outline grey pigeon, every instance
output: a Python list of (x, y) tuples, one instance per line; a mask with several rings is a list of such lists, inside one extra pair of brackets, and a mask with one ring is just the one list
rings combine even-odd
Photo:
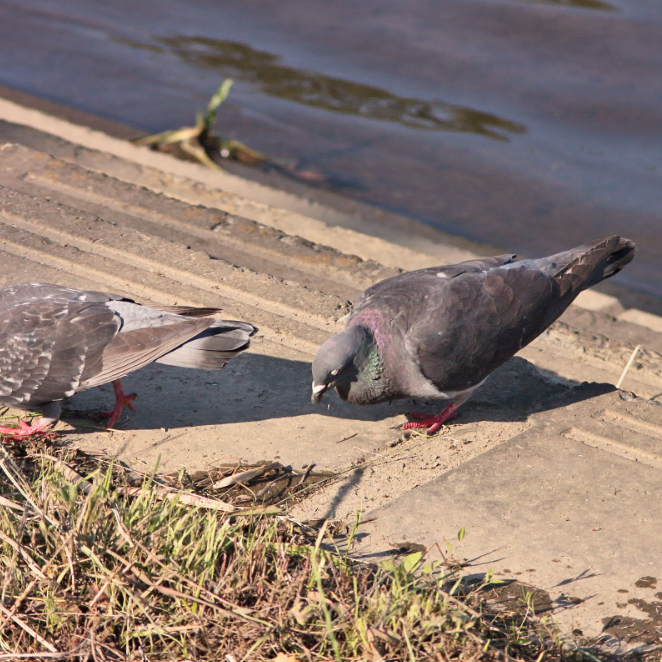
[(44, 416), (32, 426), (21, 420), (21, 429), (0, 427), (0, 433), (20, 437), (41, 432), (60, 417), (62, 400), (80, 391), (111, 382), (115, 389), (116, 407), (109, 415), (108, 427), (112, 427), (125, 405), (132, 409), (135, 394), (124, 395), (120, 378), (152, 362), (191, 368), (220, 369), (234, 356), (247, 348), (257, 328), (249, 323), (216, 319), (209, 316), (219, 312), (215, 308), (169, 307), (146, 307), (122, 296), (96, 291), (82, 291), (51, 284), (23, 283), (0, 288), (0, 405), (30, 410), (40, 408)]
[(515, 261), (515, 254), (472, 260), (454, 265), (428, 268), (406, 273), (384, 280), (368, 288), (355, 303), (344, 331), (330, 338), (319, 348), (312, 365), (312, 402), (316, 404), (327, 390), (335, 388), (341, 398), (355, 404), (373, 404), (400, 398), (444, 398), (452, 401), (440, 414), (405, 424), (404, 428), (427, 427), (430, 435), (451, 417), (488, 375), (550, 326), (582, 291), (615, 274), (633, 259), (636, 245), (630, 240), (615, 236), (544, 258)]

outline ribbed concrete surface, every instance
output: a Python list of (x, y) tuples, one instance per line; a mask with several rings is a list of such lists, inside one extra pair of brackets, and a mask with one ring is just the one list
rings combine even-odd
[[(0, 283), (32, 280), (115, 291), (148, 301), (221, 307), (227, 317), (250, 320), (261, 328), (252, 352), (234, 359), (224, 371), (211, 373), (153, 366), (127, 378), (126, 387), (139, 393), (138, 413), (131, 417), (127, 433), (99, 432), (85, 434), (85, 428), (64, 426), (66, 437), (88, 449), (115, 454), (128, 461), (152, 466), (161, 455), (162, 466), (200, 468), (229, 458), (250, 462), (277, 456), (284, 462), (299, 466), (315, 462), (325, 468), (339, 468), (397, 436), (392, 417), (404, 411), (404, 406), (358, 409), (336, 403), (328, 410), (310, 405), (310, 359), (318, 344), (337, 328), (332, 320), (348, 311), (344, 301), (334, 296), (312, 291), (297, 284), (227, 264), (181, 245), (59, 204), (0, 187)], [(102, 409), (111, 397), (109, 389), (97, 389), (75, 397), (70, 404), (76, 409)], [(352, 444), (339, 449), (333, 442), (354, 434)]]
[(399, 273), (371, 260), (365, 260), (285, 233), (260, 223), (216, 209), (192, 205), (76, 166), (18, 145), (6, 145), (2, 151), (2, 185), (101, 215), (107, 220), (190, 246), (225, 262), (298, 282), (311, 288), (345, 297), (353, 297), (374, 282)]
[[(660, 406), (619, 393), (602, 395), (571, 387), (583, 381), (617, 381), (635, 346), (641, 346), (623, 387), (645, 397), (662, 396), (662, 344), (658, 317), (605, 293), (588, 293), (548, 332), (523, 351), (521, 356), (502, 367), (463, 409), (457, 421), (439, 436), (403, 435), (396, 429), (412, 406), (406, 402), (359, 408), (330, 397), (323, 408), (310, 405), (310, 361), (320, 342), (340, 328), (338, 322), (362, 288), (397, 271), (469, 258), (470, 248), (444, 245), (440, 237), (409, 241), (405, 228), (352, 220), (332, 210), (319, 210), (315, 219), (303, 213), (316, 205), (296, 200), (288, 211), (277, 206), (287, 198), (249, 199), (240, 194), (255, 189), (231, 178), (221, 178), (232, 190), (221, 190), (208, 173), (190, 164), (175, 167), (168, 158), (76, 128), (58, 127), (61, 136), (80, 139), (86, 147), (5, 126), (0, 128), (67, 157), (63, 160), (17, 144), (0, 146), (0, 284), (29, 280), (116, 291), (146, 301), (222, 307), (224, 316), (248, 320), (261, 328), (250, 349), (217, 374), (152, 365), (126, 379), (126, 389), (138, 391), (137, 413), (124, 417), (115, 433), (83, 426), (71, 410), (59, 427), (66, 442), (117, 457), (149, 471), (158, 460), (166, 470), (205, 468), (232, 460), (243, 463), (277, 459), (298, 469), (309, 464), (339, 471), (338, 481), (298, 506), (298, 515), (351, 516), (356, 509), (375, 510), (364, 552), (381, 551), (385, 540), (439, 542), (471, 523), (471, 554), (485, 549), (496, 535), (515, 551), (521, 540), (493, 511), (496, 497), (528, 526), (529, 555), (512, 554), (508, 569), (524, 572), (533, 558), (541, 573), (527, 579), (547, 589), (555, 579), (543, 534), (550, 508), (536, 501), (541, 482), (556, 474), (559, 504), (566, 497), (574, 474), (597, 490), (602, 475), (629, 495), (612, 511), (609, 534), (625, 529), (636, 489), (654, 482), (659, 471)], [(625, 555), (600, 566), (603, 547), (596, 544), (575, 552), (569, 543), (582, 537), (573, 530), (566, 534), (573, 563), (599, 566), (629, 585), (641, 570), (639, 560), (629, 566)], [(73, 410), (101, 410), (113, 400), (109, 388), (100, 388), (74, 397), (68, 405)], [(575, 515), (605, 516), (603, 510), (573, 493), (569, 507)], [(645, 525), (627, 534), (632, 545), (650, 551), (654, 534)], [(576, 618), (594, 627), (603, 615), (579, 606)], [(611, 595), (612, 583), (598, 584), (596, 590)], [(44, 120), (27, 112), (10, 119)], [(114, 154), (89, 149), (112, 145)], [(376, 236), (362, 235), (358, 227), (374, 230)], [(537, 473), (526, 474), (525, 457)], [(589, 465), (576, 458), (591, 456)]]

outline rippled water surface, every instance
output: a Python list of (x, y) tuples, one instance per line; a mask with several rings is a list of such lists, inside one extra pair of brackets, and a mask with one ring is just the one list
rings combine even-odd
[(622, 281), (662, 297), (662, 3), (658, 0), (445, 0), (281, 1), (155, 0), (96, 2), (77, 0), (0, 0), (0, 83), (154, 131), (187, 125), (225, 76), (237, 81), (219, 116), (219, 129), (278, 159), (321, 171), (345, 185), (342, 192), (418, 218), (449, 232), (537, 256), (611, 233), (627, 234), (640, 243), (639, 259), (624, 272)]

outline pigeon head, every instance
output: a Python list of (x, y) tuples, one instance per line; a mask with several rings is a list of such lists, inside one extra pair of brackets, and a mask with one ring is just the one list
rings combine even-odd
[(325, 392), (335, 387), (341, 398), (346, 399), (351, 383), (357, 381), (363, 365), (370, 353), (373, 343), (372, 335), (363, 326), (348, 326), (344, 331), (328, 339), (319, 349), (312, 363), (312, 371), (313, 377), (311, 403), (318, 404)]

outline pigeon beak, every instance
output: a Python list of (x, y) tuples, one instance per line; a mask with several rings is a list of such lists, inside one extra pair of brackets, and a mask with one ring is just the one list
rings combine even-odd
[(323, 395), (328, 389), (332, 387), (332, 384), (316, 384), (313, 381), (312, 387), (311, 404), (318, 404), (320, 401)]

